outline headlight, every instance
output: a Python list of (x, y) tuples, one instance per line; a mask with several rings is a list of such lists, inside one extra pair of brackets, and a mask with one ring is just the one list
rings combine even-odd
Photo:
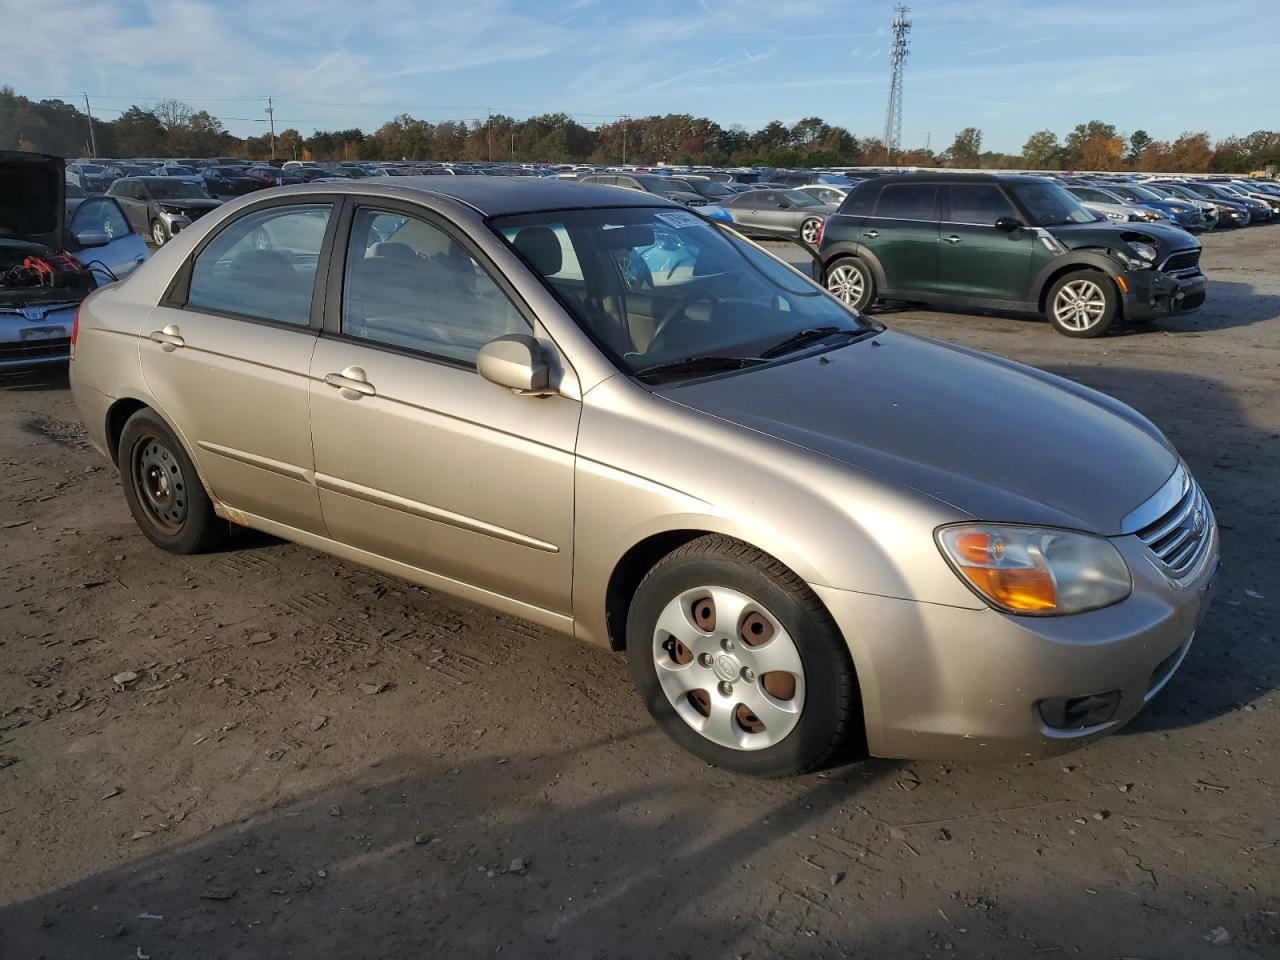
[(1157, 250), (1153, 245), (1138, 241), (1133, 241), (1128, 244), (1131, 250), (1144, 260), (1152, 263), (1157, 258)]
[(1125, 220), (1129, 219), (1128, 215), (1117, 211), (1103, 211), (1105, 216), (1110, 219), (1117, 220)]
[(976, 593), (997, 609), (1017, 614), (1068, 615), (1108, 606), (1127, 598), (1132, 588), (1130, 573), (1120, 553), (1109, 540), (1093, 535), (1049, 528), (1024, 527), (1000, 524), (963, 524), (939, 528), (936, 539), (943, 554), (957, 573)]

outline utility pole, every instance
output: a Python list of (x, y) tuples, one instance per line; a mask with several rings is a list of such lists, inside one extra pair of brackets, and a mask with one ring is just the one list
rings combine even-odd
[(96, 140), (89, 100), (86, 92), (84, 96), (86, 108), (86, 113), (88, 117), (90, 141), (91, 158), (96, 158), (97, 153)]
[(274, 161), (276, 150), (275, 140), (273, 98), (268, 96), (268, 107), (264, 109), (269, 118), (270, 130), (270, 155), (269, 160)]
[(623, 115), (621, 119), (623, 123), (622, 163), (625, 167), (626, 159), (629, 124), (630, 119), (629, 115)]
[(515, 160), (514, 139), (514, 128), (511, 132), (511, 159), (513, 163)]
[(894, 156), (900, 149), (902, 120), (903, 74), (909, 47), (907, 38), (911, 28), (910, 8), (900, 1), (895, 8), (895, 16), (891, 24), (893, 39), (891, 50), (891, 84), (885, 122), (884, 139), (888, 163), (892, 165)]
[(486, 123), (488, 147), (488, 160), (491, 164), (493, 161), (492, 122), (492, 113), (491, 108), (487, 108), (487, 119)]

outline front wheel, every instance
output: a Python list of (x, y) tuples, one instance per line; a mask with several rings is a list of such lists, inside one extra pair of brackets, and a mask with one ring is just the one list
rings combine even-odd
[(163, 222), (159, 220), (155, 220), (152, 224), (151, 229), (151, 236), (156, 246), (163, 246), (169, 239), (169, 233)]
[(847, 258), (839, 260), (828, 269), (825, 283), (827, 290), (852, 308), (861, 312), (866, 312), (875, 299), (875, 282), (867, 266), (859, 260)]
[(741, 542), (715, 535), (698, 538), (665, 557), (645, 577), (636, 592), (627, 619), (628, 658), (632, 677), (647, 709), (664, 732), (685, 749), (711, 763), (743, 773), (764, 776), (782, 776), (808, 772), (826, 761), (846, 738), (854, 713), (854, 675), (848, 649), (826, 610), (801, 579), (777, 561)]
[(204, 552), (219, 546), (229, 535), (228, 523), (217, 516), (190, 459), (168, 425), (153, 411), (145, 409), (137, 412), (126, 423), (119, 442), (118, 464), (127, 503), (140, 529), (154, 544), (172, 553), (185, 554)]
[(1112, 328), (1119, 311), (1119, 301), (1114, 283), (1103, 273), (1093, 270), (1081, 270), (1066, 274), (1054, 282), (1046, 299), (1048, 319), (1058, 332), (1072, 338), (1090, 338), (1103, 336)]
[(821, 236), (822, 226), (822, 220), (815, 218), (808, 218), (802, 222), (800, 233), (802, 240), (808, 245), (813, 246), (817, 244)]

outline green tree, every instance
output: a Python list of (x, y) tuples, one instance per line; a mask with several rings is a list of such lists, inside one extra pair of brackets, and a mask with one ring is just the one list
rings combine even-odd
[(1125, 155), (1126, 162), (1132, 167), (1136, 166), (1147, 148), (1153, 141), (1149, 134), (1145, 130), (1137, 129), (1129, 137), (1128, 149)]
[(957, 133), (952, 144), (945, 153), (946, 165), (950, 167), (963, 168), (971, 168), (979, 165), (981, 154), (982, 133), (980, 129), (973, 127), (966, 127)]
[(1080, 166), (1085, 143), (1093, 138), (1114, 139), (1118, 137), (1115, 125), (1093, 120), (1076, 126), (1066, 137), (1064, 147), (1064, 164), (1069, 168), (1074, 168)]
[(1059, 169), (1062, 158), (1062, 148), (1055, 133), (1051, 130), (1043, 129), (1030, 135), (1023, 146), (1021, 155), (1023, 166), (1034, 169)]
[(165, 151), (166, 135), (164, 128), (154, 114), (135, 105), (128, 108), (112, 123), (116, 152), (125, 157), (142, 157), (159, 155)]

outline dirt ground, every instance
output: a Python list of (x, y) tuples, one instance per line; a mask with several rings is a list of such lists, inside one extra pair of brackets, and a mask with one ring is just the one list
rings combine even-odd
[(220, 554), (177, 559), (152, 548), (130, 521), (114, 470), (86, 445), (62, 375), (11, 377), (0, 388), (0, 957), (274, 960), (281, 958), (833, 958), (1086, 956), (1112, 958), (1280, 957), (1280, 505), (1280, 225), (1205, 237), (1210, 302), (1198, 314), (1090, 342), (1064, 339), (1042, 322), (895, 308), (880, 315), (891, 326), (945, 338), (1039, 365), (1120, 397), (1168, 431), (1207, 490), (1223, 528), (1224, 560), (1217, 600), (1184, 667), (1149, 710), (1123, 732), (1067, 758), (1006, 766), (867, 761), (788, 781), (756, 781), (717, 771), (682, 753), (657, 733), (634, 696), (622, 656), (249, 532)]

